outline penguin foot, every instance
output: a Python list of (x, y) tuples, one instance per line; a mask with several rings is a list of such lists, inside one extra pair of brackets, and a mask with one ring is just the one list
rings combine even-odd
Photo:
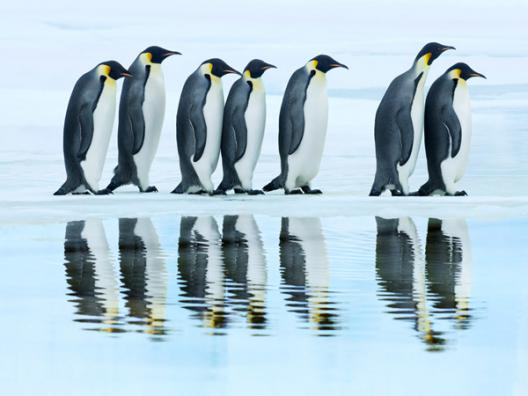
[(91, 193), (87, 191), (83, 192), (72, 192), (72, 195), (91, 195)]
[(107, 188), (101, 190), (98, 190), (96, 193), (96, 195), (108, 195), (113, 194), (113, 191)]
[(190, 195), (212, 195), (215, 193), (213, 192), (209, 192), (205, 190), (202, 190), (204, 189), (192, 192), (187, 193)]
[(234, 188), (234, 193), (237, 194), (245, 194), (246, 192), (246, 191), (240, 188)]
[(262, 190), (258, 190), (258, 189), (256, 190), (247, 190), (247, 194), (252, 196), (259, 195), (264, 195), (264, 192)]
[(223, 196), (227, 195), (225, 190), (217, 189), (213, 191), (211, 195), (217, 196), (218, 195), (225, 195)]
[(158, 189), (154, 186), (149, 186), (148, 188), (143, 191), (140, 192), (147, 193), (158, 192)]
[(312, 189), (308, 186), (304, 186), (300, 188), (302, 189), (302, 191), (306, 194), (314, 194), (312, 195), (322, 194), (322, 191), (319, 189)]
[(454, 196), (468, 196), (467, 192), (463, 190), (461, 191), (459, 191), (454, 194)]
[(391, 190), (391, 195), (394, 196), (404, 196), (405, 194), (400, 190)]
[(302, 190), (300, 189), (296, 189), (292, 190), (285, 190), (285, 194), (288, 195), (296, 195), (303, 194)]

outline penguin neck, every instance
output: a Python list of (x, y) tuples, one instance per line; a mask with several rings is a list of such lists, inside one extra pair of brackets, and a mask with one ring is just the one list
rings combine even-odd
[(250, 75), (249, 71), (245, 71), (244, 74), (242, 78), (243, 78), (245, 82), (251, 85), (253, 91), (264, 91), (264, 88), (261, 77), (256, 78), (252, 78)]
[(418, 76), (422, 75), (422, 78), (426, 78), (430, 67), (425, 57), (420, 57), (413, 65), (412, 69), (415, 78), (420, 77)]
[(98, 77), (105, 77), (105, 85), (115, 87), (116, 85), (116, 80), (114, 79), (109, 75), (110, 71), (110, 67), (106, 65), (99, 65), (97, 69), (97, 73)]
[(221, 82), (221, 78), (211, 73), (211, 71), (212, 67), (210, 63), (205, 63), (200, 66), (199, 70), (202, 75), (210, 79), (211, 83), (220, 84)]

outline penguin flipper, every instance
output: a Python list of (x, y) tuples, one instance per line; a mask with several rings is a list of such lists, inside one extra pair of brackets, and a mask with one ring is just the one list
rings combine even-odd
[(142, 109), (142, 105), (137, 101), (133, 101), (133, 103), (129, 103), (128, 116), (130, 121), (131, 127), (133, 134), (133, 155), (137, 154), (141, 149), (143, 145), (145, 137), (145, 122)]
[(203, 109), (196, 106), (192, 106), (190, 113), (190, 121), (191, 127), (193, 131), (195, 142), (194, 152), (194, 156), (193, 161), (195, 162), (199, 161), (203, 154), (205, 149), (207, 137), (207, 127), (203, 113)]
[[(291, 139), (288, 154), (290, 155), (294, 153), (299, 147), (303, 138), (304, 130), (304, 117), (300, 117), (296, 119), (291, 116), (289, 121), (290, 127)], [(302, 107), (300, 111), (302, 115)]]
[(241, 159), (244, 155), (246, 151), (247, 145), (247, 128), (244, 115), (244, 109), (237, 107), (233, 114), (233, 127), (235, 134), (236, 145), (235, 162)]
[(462, 136), (461, 126), (458, 118), (452, 106), (444, 105), (441, 110), (441, 113), (443, 121), (442, 122), (449, 135), (451, 142), (451, 156), (454, 157), (458, 154), (461, 146), (461, 134)]
[(396, 115), (396, 123), (398, 127), (400, 135), (401, 152), (400, 161), (400, 165), (404, 165), (409, 160), (413, 148), (414, 132), (410, 109), (410, 106), (401, 108)]
[(81, 136), (81, 141), (78, 156), (83, 161), (86, 157), (87, 152), (92, 143), (94, 126), (93, 121), (93, 115), (91, 107), (88, 105), (84, 105), (81, 109), (79, 115), (80, 132)]

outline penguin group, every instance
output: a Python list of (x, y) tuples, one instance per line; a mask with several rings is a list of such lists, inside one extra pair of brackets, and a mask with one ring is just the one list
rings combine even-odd
[[(251, 60), (241, 73), (219, 58), (212, 58), (202, 62), (184, 83), (177, 110), (176, 131), (181, 180), (171, 193), (223, 195), (232, 190), (237, 194), (258, 195), (282, 188), (286, 194), (321, 194), (321, 190), (312, 188), (311, 182), (319, 172), (326, 138), (328, 115), (326, 73), (332, 69), (348, 67), (327, 55), (317, 55), (294, 72), (288, 82), (280, 108), (278, 137), (280, 160), (280, 174), (260, 190), (253, 187), (253, 173), (260, 155), (266, 122), (266, 96), (262, 77), (265, 71), (277, 67), (259, 59)], [(150, 182), (150, 169), (158, 148), (165, 110), (165, 84), (161, 64), (165, 59), (182, 53), (152, 46), (142, 51), (127, 69), (116, 61), (102, 62), (80, 77), (73, 89), (67, 108), (64, 126), (63, 149), (67, 179), (54, 195), (77, 194), (107, 195), (123, 185), (134, 184), (142, 194), (159, 191)], [(467, 164), (471, 133), (471, 115), (466, 81), (472, 77), (484, 77), (463, 63), (454, 64), (435, 82), (424, 101), (424, 87), (428, 71), (433, 61), (445, 51), (455, 48), (429, 42), (417, 55), (411, 68), (392, 81), (376, 112), (375, 133), (377, 169), (370, 195), (375, 197), (388, 189), (393, 195), (465, 195), (464, 191), (456, 191), (455, 184), (461, 179)], [(118, 162), (108, 186), (100, 190), (99, 185), (113, 127), (116, 107), (116, 81), (123, 77), (118, 117)], [(414, 171), (424, 126), (429, 179), (416, 193), (410, 193), (408, 180)], [(224, 103), (222, 77), (229, 74), (239, 75)], [(221, 153), (223, 177), (221, 182), (215, 189), (211, 177), (218, 164)]]

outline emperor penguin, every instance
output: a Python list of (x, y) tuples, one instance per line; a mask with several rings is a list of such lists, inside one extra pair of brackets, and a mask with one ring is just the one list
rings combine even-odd
[(295, 71), (288, 82), (281, 106), (279, 118), (279, 150), (281, 161), (281, 173), (267, 185), (263, 187), (263, 191), (272, 191), (280, 188), (284, 189), (286, 194), (321, 194), (320, 190), (311, 189), (310, 182), (318, 173), (323, 152), (327, 128), (328, 104), (326, 85), (326, 73), (330, 70), (338, 67), (349, 68), (327, 55), (319, 55), (309, 60), (306, 65)]
[(427, 97), (425, 109), (425, 146), (428, 165), (429, 180), (419, 189), (418, 195), (444, 194), (451, 195), (467, 195), (466, 191), (456, 191), (455, 185), (464, 175), (468, 160), (472, 128), (470, 101), (467, 80), (473, 77), (487, 78), (474, 70), (464, 63), (457, 63), (451, 67), (433, 83)]
[(96, 193), (101, 175), (114, 122), (116, 101), (116, 80), (122, 77), (131, 77), (131, 75), (122, 65), (115, 61), (107, 61), (99, 64), (88, 72), (81, 76), (74, 86), (68, 105), (64, 124), (63, 143), (63, 149), (67, 180), (53, 195), (64, 195), (70, 193)]
[(235, 193), (246, 193), (250, 195), (262, 194), (261, 190), (252, 190), (252, 183), (253, 173), (258, 159), (260, 155), (265, 126), (266, 112), (265, 91), (261, 76), (266, 70), (277, 67), (255, 58), (245, 68), (242, 77), (233, 84), (225, 104), (222, 133), (221, 148), (223, 171), (223, 179), (216, 192), (221, 193), (234, 188)]
[(241, 74), (220, 59), (215, 58), (204, 61), (187, 79), (183, 87), (177, 114), (177, 143), (182, 181), (171, 193), (213, 193), (214, 189), (211, 176), (217, 166), (220, 150), (224, 105), (224, 98), (221, 77), (230, 73)]
[(150, 168), (158, 147), (165, 111), (165, 90), (164, 77), (161, 64), (168, 57), (174, 55), (182, 55), (178, 52), (167, 50), (157, 46), (150, 46), (140, 53), (129, 68), (133, 76), (125, 81), (122, 88), (119, 110), (118, 143), (119, 154), (117, 166), (114, 170), (114, 175), (110, 183), (100, 194), (110, 193), (120, 186), (131, 183), (137, 186), (141, 192), (157, 192), (156, 187), (149, 185), (149, 176)]
[(409, 195), (409, 185), (408, 180), (414, 171), (421, 143), (424, 117), (424, 87), (428, 72), (432, 62), (448, 49), (454, 49), (454, 47), (448, 46), (433, 42), (425, 45), (417, 55), (410, 69), (393, 80), (384, 95), (376, 112), (375, 123), (376, 173), (374, 182), (370, 192), (370, 196), (379, 196), (386, 189), (390, 190), (393, 195)]

